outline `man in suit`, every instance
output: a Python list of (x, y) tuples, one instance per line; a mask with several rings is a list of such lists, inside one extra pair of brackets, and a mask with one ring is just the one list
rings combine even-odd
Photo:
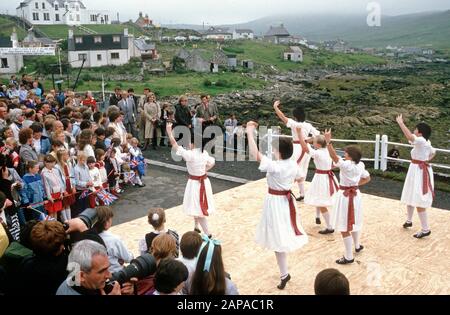
[(121, 99), (121, 88), (117, 87), (115, 89), (115, 94), (113, 94), (110, 96), (109, 103), (110, 107), (112, 105), (118, 105), (118, 104)]
[(124, 116), (123, 123), (128, 133), (132, 133), (133, 137), (138, 137), (135, 126), (137, 117), (137, 107), (135, 103), (134, 98), (128, 94), (129, 93), (125, 91), (123, 92), (122, 93), (122, 98), (119, 102), (118, 105), (120, 109), (124, 114)]
[[(202, 132), (204, 132), (207, 127), (212, 126), (218, 126), (219, 114), (217, 107), (213, 104), (210, 104), (210, 97), (206, 95), (201, 95), (201, 104), (197, 108), (196, 113), (197, 123), (202, 126)], [(210, 137), (203, 137), (204, 144), (208, 143), (216, 137), (221, 135), (214, 134)], [(216, 148), (212, 147), (211, 153), (214, 154)]]

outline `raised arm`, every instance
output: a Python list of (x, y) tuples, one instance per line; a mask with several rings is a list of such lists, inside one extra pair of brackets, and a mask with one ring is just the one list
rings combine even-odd
[(261, 161), (263, 156), (261, 152), (259, 152), (256, 142), (254, 138), (254, 132), (257, 126), (257, 123), (251, 121), (247, 123), (247, 127), (246, 129), (248, 142), (250, 154), (253, 157), (259, 162)]
[(407, 139), (407, 140), (411, 142), (414, 140), (414, 136), (404, 123), (402, 115), (400, 114), (401, 115), (397, 116), (396, 120), (400, 127), (403, 133)]
[(169, 122), (167, 122), (166, 125), (167, 136), (169, 137), (169, 140), (171, 144), (173, 149), (178, 150), (179, 147), (173, 135), (173, 129), (172, 131), (173, 123)]
[(279, 108), (280, 104), (281, 104), (280, 101), (275, 101), (274, 105), (273, 106), (276, 114), (283, 123), (287, 124), (288, 120), (288, 119), (284, 114)]
[(329, 130), (325, 130), (325, 131), (324, 135), (326, 140), (327, 146), (330, 156), (332, 159), (334, 163), (337, 163), (339, 161), (339, 157), (336, 152), (331, 142), (332, 137), (331, 130), (331, 129)]
[(303, 133), (301, 127), (297, 127), (296, 130), (300, 143), (303, 152), (310, 153), (309, 148), (303, 136)]

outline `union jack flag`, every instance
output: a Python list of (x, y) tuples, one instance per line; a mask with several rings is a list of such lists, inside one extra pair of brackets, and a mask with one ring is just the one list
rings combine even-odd
[(107, 206), (111, 205), (114, 201), (118, 199), (117, 197), (110, 193), (102, 189), (103, 190), (98, 191), (97, 193), (97, 197)]
[(41, 212), (39, 217), (39, 221), (56, 221), (56, 219), (45, 214)]
[(138, 167), (139, 163), (137, 160), (133, 159), (130, 163), (130, 167), (133, 168), (134, 168)]
[(79, 198), (79, 199), (83, 199), (87, 197), (88, 196), (90, 191), (88, 190), (84, 190), (81, 194)]

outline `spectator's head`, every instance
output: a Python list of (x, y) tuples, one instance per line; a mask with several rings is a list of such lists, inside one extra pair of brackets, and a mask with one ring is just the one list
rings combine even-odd
[(280, 136), (282, 137), (275, 138), (272, 142), (272, 147), (274, 148), (274, 152), (278, 159), (285, 160), (287, 160), (291, 158), (293, 153), (293, 143), (291, 138)]
[(36, 113), (33, 109), (27, 109), (25, 112), (25, 118), (28, 120), (34, 121)]
[(51, 144), (52, 150), (53, 152), (57, 152), (58, 150), (66, 148), (65, 147), (63, 142), (57, 139), (53, 139)]
[(79, 152), (77, 156), (77, 163), (80, 165), (85, 165), (86, 163), (87, 158), (84, 152)]
[(171, 235), (167, 233), (162, 233), (153, 239), (151, 246), (151, 252), (158, 263), (161, 259), (170, 258), (175, 258), (177, 254), (177, 249), (176, 242), (175, 238)]
[(56, 155), (57, 163), (61, 165), (65, 165), (68, 161), (70, 156), (69, 153), (69, 151), (65, 149), (60, 149), (56, 151)]
[(39, 140), (41, 138), (43, 130), (43, 126), (42, 124), (38, 122), (34, 122), (30, 127), (33, 133), (33, 138), (37, 140)]
[(300, 122), (304, 122), (306, 118), (306, 117), (305, 113), (304, 108), (299, 106), (300, 107), (296, 107), (293, 111), (293, 115), (296, 121)]
[(128, 93), (131, 97), (134, 93), (134, 89), (133, 88), (129, 88), (128, 91)]
[(181, 262), (174, 259), (162, 259), (159, 264), (157, 270), (155, 274), (154, 284), (155, 288), (160, 294), (167, 295), (176, 295), (183, 289), (185, 281), (188, 279), (189, 273), (186, 266)]
[(82, 120), (80, 124), (80, 130), (84, 131), (85, 130), (90, 130), (92, 128), (92, 124), (90, 120)]
[(115, 131), (116, 130), (112, 127), (108, 127), (105, 132), (105, 137), (108, 138), (112, 137), (114, 135)]
[(95, 133), (96, 137), (100, 140), (104, 140), (105, 138), (106, 133), (105, 129), (100, 127), (101, 128), (97, 128), (94, 133)]
[(55, 120), (55, 119), (47, 117), (44, 122), (44, 127), (48, 134), (50, 134), (52, 132), (53, 128), (53, 124)]
[(5, 146), (12, 150), (14, 150), (17, 146), (17, 142), (15, 138), (11, 137), (10, 137), (5, 140)]
[(101, 233), (110, 229), (112, 225), (112, 220), (114, 216), (114, 214), (111, 208), (107, 206), (100, 206), (96, 208), (97, 212), (97, 221), (93, 228), (97, 233)]
[(68, 262), (68, 266), (77, 266), (79, 274), (75, 275), (75, 279), (79, 279), (80, 283), (79, 284), (82, 288), (94, 290), (104, 289), (106, 282), (111, 276), (109, 269), (110, 265), (106, 249), (103, 245), (91, 240), (84, 240), (76, 243), (69, 255)]
[(40, 162), (31, 160), (26, 163), (26, 168), (27, 172), (34, 175), (38, 173), (39, 171), (39, 163)]
[(12, 122), (21, 124), (23, 122), (24, 118), (24, 117), (23, 113), (21, 109), (16, 108), (9, 111), (9, 117)]
[(313, 138), (313, 145), (315, 149), (324, 148), (326, 148), (326, 140), (324, 136), (322, 135), (318, 135)]
[(0, 102), (0, 119), (5, 119), (6, 116), (8, 111), (7, 105), (3, 102)]
[(90, 121), (92, 117), (93, 114), (91, 110), (87, 108), (84, 108), (84, 110), (82, 114), (83, 120)]
[(9, 138), (10, 137), (14, 137), (14, 134), (11, 128), (9, 127), (5, 127), (2, 131), (2, 138), (5, 139)]
[(69, 119), (68, 118), (64, 118), (60, 120), (63, 125), (64, 131), (66, 131), (71, 132), (72, 130), (72, 125)]
[(325, 269), (319, 273), (316, 277), (314, 285), (315, 293), (317, 295), (350, 295), (350, 288), (348, 279), (342, 273), (335, 269)]
[(72, 116), (72, 117), (75, 121), (80, 122), (82, 121), (82, 114), (79, 112), (77, 111), (73, 113)]
[(87, 159), (87, 164), (89, 168), (90, 169), (96, 168), (95, 167), (96, 160), (95, 157), (91, 156), (90, 155)]
[(50, 113), (51, 112), (51, 108), (50, 104), (46, 103), (42, 104), (41, 110), (44, 115), (46, 115)]
[(61, 108), (59, 111), (60, 118), (61, 117), (65, 117), (70, 118), (72, 114), (72, 108), (69, 106), (68, 106)]
[(102, 122), (103, 117), (103, 113), (98, 111), (96, 112), (92, 115), (93, 117), (94, 122), (98, 124), (101, 124)]
[(116, 95), (120, 95), (121, 93), (121, 88), (120, 87), (116, 87), (114, 90)]
[(89, 98), (88, 99), (93, 97), (93, 95), (91, 91), (87, 91), (85, 94), (85, 98)]
[(91, 145), (93, 136), (93, 132), (89, 129), (86, 129), (82, 130), (79, 136), (79, 148), (80, 150), (84, 150), (84, 149), (87, 145)]
[(147, 94), (151, 92), (151, 89), (147, 87), (145, 88), (144, 88), (143, 92), (144, 90), (144, 95), (149, 95)]
[(53, 155), (49, 154), (44, 157), (44, 164), (46, 168), (51, 169), (55, 166), (56, 162), (57, 162), (55, 157)]
[(62, 122), (58, 120), (56, 120), (53, 122), (53, 126), (52, 128), (53, 132), (64, 131), (64, 126)]
[(180, 249), (182, 256), (186, 259), (190, 259), (188, 260), (194, 259), (197, 257), (199, 250), (203, 242), (201, 237), (200, 234), (194, 231), (190, 231), (182, 235), (182, 237), (180, 243)]
[(127, 91), (123, 90), (121, 93), (122, 100), (123, 99), (124, 99), (128, 98), (128, 94), (129, 95)]
[(209, 100), (208, 95), (201, 95), (201, 103), (204, 104), (208, 104)]
[(428, 124), (424, 123), (418, 123), (414, 131), (414, 135), (418, 136), (419, 137), (421, 136), (427, 140), (429, 140), (431, 136), (432, 131), (430, 126)]
[(33, 132), (31, 128), (22, 128), (19, 132), (19, 141), (21, 145), (27, 145), (25, 144), (31, 145), (31, 144), (33, 140)]
[(64, 144), (66, 140), (66, 136), (63, 130), (57, 130), (59, 131), (54, 131), (53, 134), (52, 139), (52, 143), (56, 141), (58, 141)]
[(184, 95), (180, 97), (179, 100), (179, 104), (184, 106), (188, 106), (188, 98)]
[(116, 111), (114, 111), (109, 114), (109, 119), (111, 123), (116, 123), (120, 121), (120, 116), (121, 118), (120, 112)]
[(111, 145), (114, 147), (119, 147), (121, 144), (121, 140), (118, 138), (113, 138), (111, 141)]
[(63, 252), (64, 248), (64, 243), (66, 239), (66, 235), (65, 230), (61, 222), (53, 221), (41, 221), (34, 226), (31, 232), (31, 244), (33, 252), (37, 255), (48, 256), (59, 256)]
[(148, 215), (148, 220), (149, 224), (151, 224), (155, 230), (159, 230), (163, 228), (165, 221), (166, 223), (166, 218), (164, 209), (160, 208), (154, 208), (149, 210)]
[(97, 149), (94, 151), (95, 155), (95, 159), (99, 162), (100, 162), (104, 161), (105, 157), (105, 153), (106, 154), (104, 150), (102, 149)]
[(362, 155), (361, 149), (357, 146), (352, 145), (344, 148), (345, 155), (344, 156), (345, 160), (350, 160), (356, 163), (357, 165), (361, 161)]
[(134, 138), (131, 138), (130, 142), (131, 146), (136, 147), (138, 147), (139, 143), (139, 140), (138, 139), (133, 137)]
[[(222, 249), (220, 243), (214, 240), (205, 240), (200, 249), (196, 269), (193, 277), (191, 291), (191, 295), (224, 295), (226, 291), (226, 282), (225, 278), (226, 276), (222, 256)], [(214, 247), (211, 256), (207, 254), (210, 246)]]

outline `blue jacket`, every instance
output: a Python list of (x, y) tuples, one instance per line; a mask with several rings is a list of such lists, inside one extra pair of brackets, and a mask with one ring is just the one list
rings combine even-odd
[(41, 150), (40, 154), (44, 155), (48, 154), (51, 150), (51, 145), (49, 137), (41, 136), (40, 142), (41, 146)]
[(26, 205), (34, 203), (42, 202), (45, 197), (45, 193), (42, 181), (41, 175), (38, 174), (34, 175), (28, 173), (23, 176), (23, 181), (24, 185), (20, 192), (22, 203)]

